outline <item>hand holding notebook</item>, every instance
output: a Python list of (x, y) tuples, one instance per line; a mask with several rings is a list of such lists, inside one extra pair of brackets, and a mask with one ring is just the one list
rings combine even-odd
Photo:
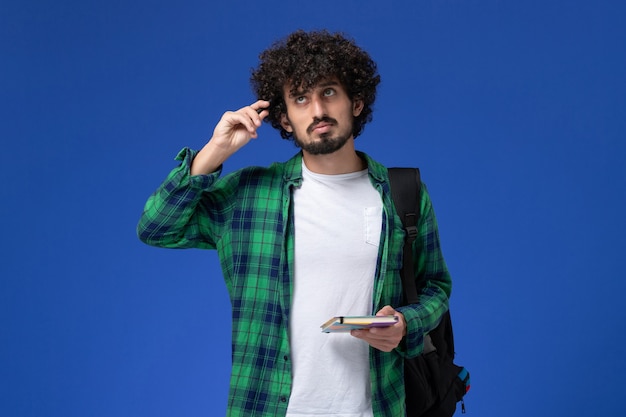
[(393, 315), (387, 315), (383, 316), (338, 316), (330, 319), (320, 326), (323, 332), (327, 333), (342, 332), (348, 332), (357, 329), (366, 329), (374, 327), (388, 327), (394, 325), (398, 322), (398, 317)]

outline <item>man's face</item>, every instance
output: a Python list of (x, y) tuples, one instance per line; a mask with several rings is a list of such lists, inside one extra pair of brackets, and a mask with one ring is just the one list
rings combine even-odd
[(282, 117), (281, 123), (284, 129), (293, 134), (296, 144), (304, 151), (315, 155), (332, 153), (341, 148), (352, 137), (353, 119), (361, 113), (363, 106), (361, 101), (352, 102), (343, 87), (335, 78), (321, 82), (308, 90), (299, 90), (294, 94), (290, 93), (291, 85), (284, 86), (284, 94), (287, 111)]

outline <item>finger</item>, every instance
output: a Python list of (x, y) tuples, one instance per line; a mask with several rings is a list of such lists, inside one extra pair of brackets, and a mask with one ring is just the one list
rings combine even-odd
[(373, 340), (388, 341), (395, 343), (399, 342), (402, 338), (401, 330), (395, 329), (381, 329), (377, 328), (375, 329), (371, 329), (370, 334), (367, 336)]
[(369, 343), (394, 343), (398, 338), (396, 334), (383, 334), (375, 332), (381, 329), (370, 329), (368, 330), (357, 330), (353, 331), (353, 336), (366, 341)]
[[(241, 125), (251, 134), (255, 134), (258, 127), (251, 117), (251, 114), (241, 109), (236, 112), (229, 112), (224, 115), (224, 121), (232, 128)], [(252, 111), (255, 115), (256, 118), (256, 113)], [(247, 110), (251, 111), (250, 109)]]
[(264, 109), (259, 112), (258, 113), (259, 116), (261, 120), (265, 119), (270, 113), (268, 109)]
[[(263, 117), (261, 115), (264, 111), (263, 109), (260, 114), (251, 104), (251, 106), (247, 106), (239, 110), (238, 112), (244, 114), (251, 120), (255, 127), (255, 129), (261, 126)], [(267, 111), (266, 115), (270, 113), (268, 112)]]
[(397, 345), (385, 340), (378, 340), (367, 338), (363, 338), (362, 340), (364, 341), (374, 348), (386, 352), (388, 352), (394, 349)]
[(385, 352), (389, 352), (396, 348), (399, 344), (399, 340), (395, 339), (383, 338), (376, 337), (372, 332), (373, 328), (368, 330), (364, 329), (362, 330), (355, 330), (351, 331), (351, 335), (364, 341), (373, 347), (377, 349)]
[(359, 338), (363, 338), (363, 335), (366, 330), (351, 330), (350, 333), (353, 336)]
[(264, 100), (260, 100), (250, 106), (256, 111), (259, 117), (260, 122), (261, 121), (270, 114), (269, 107), (272, 104), (268, 101)]
[(397, 314), (396, 313), (396, 310), (392, 307), (388, 305), (386, 305), (380, 310), (376, 313), (376, 316), (393, 315)]
[(266, 109), (270, 106), (270, 102), (266, 100), (257, 100), (256, 102), (250, 105), (250, 107), (254, 109), (257, 113), (262, 109)]

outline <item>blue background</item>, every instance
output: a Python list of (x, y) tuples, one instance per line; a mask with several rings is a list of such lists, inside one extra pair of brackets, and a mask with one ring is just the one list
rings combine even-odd
[[(454, 282), (452, 305), (459, 361), (472, 372), (472, 389), (466, 401), (469, 416), (622, 415), (625, 362), (621, 339), (625, 326), (623, 251), (626, 247), (626, 47), (625, 2), (613, 1), (390, 0), (209, 2), (205, 1), (0, 1), (0, 135), (2, 142), (0, 305), (0, 416), (211, 416), (225, 413), (230, 360), (230, 306), (215, 252), (155, 249), (138, 242), (134, 229), (146, 199), (174, 165), (173, 157), (182, 146), (202, 147), (223, 111), (240, 108), (254, 100), (247, 79), (260, 51), (296, 28), (340, 30), (352, 35), (378, 62), (382, 80), (374, 117), (356, 145), (387, 165), (420, 166), (437, 211), (443, 248)], [(226, 170), (286, 159), (297, 150), (266, 124), (257, 139), (227, 162)]]

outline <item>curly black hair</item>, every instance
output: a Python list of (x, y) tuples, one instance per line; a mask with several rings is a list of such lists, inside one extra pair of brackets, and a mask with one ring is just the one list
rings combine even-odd
[(362, 112), (354, 120), (352, 133), (355, 139), (361, 133), (366, 123), (372, 120), (372, 106), (376, 97), (376, 89), (380, 81), (376, 64), (366, 51), (357, 46), (353, 40), (340, 33), (330, 33), (326, 30), (307, 32), (300, 29), (275, 43), (259, 55), (259, 66), (252, 70), (251, 85), (257, 98), (270, 101), (269, 114), (265, 120), (270, 122), (273, 127), (279, 130), (282, 138), (293, 139), (292, 133), (286, 131), (281, 125), (281, 115), (287, 112), (283, 87), (291, 84), (294, 95), (299, 88), (308, 89), (327, 79), (336, 77), (345, 89), (351, 101), (361, 100), (364, 105)]

